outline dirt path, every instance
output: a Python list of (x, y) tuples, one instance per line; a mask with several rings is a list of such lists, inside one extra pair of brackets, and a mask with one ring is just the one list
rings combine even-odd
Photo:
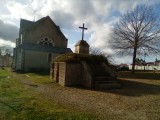
[[(55, 83), (47, 84), (38, 84), (31, 81), (29, 77), (24, 77), (20, 76), (15, 73), (12, 73), (13, 77), (17, 79), (27, 87), (33, 88), (35, 91), (42, 94), (46, 97), (55, 101), (59, 104), (65, 106), (74, 110), (89, 112), (94, 113), (105, 118), (106, 118), (107, 115), (109, 118), (124, 119), (134, 118), (141, 119), (148, 119), (154, 115), (156, 115), (160, 114), (160, 87), (159, 85), (155, 85), (149, 82), (150, 83), (143, 83), (131, 81), (124, 81), (122, 82), (125, 87), (126, 88), (115, 90), (99, 91), (95, 91), (83, 89), (64, 87), (62, 87)], [(153, 109), (149, 106), (154, 106), (154, 108)], [(154, 110), (158, 108), (158, 112)], [(158, 82), (160, 85), (160, 81), (155, 81)], [(131, 85), (128, 88), (127, 85)], [(150, 88), (150, 91), (146, 90)], [(146, 114), (148, 113), (152, 113), (152, 115), (150, 114)], [(159, 115), (158, 118), (160, 118)], [(154, 95), (154, 100), (153, 98)], [(145, 103), (147, 104), (142, 104)]]

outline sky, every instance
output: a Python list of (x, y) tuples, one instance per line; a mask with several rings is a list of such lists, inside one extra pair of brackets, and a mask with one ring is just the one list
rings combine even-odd
[[(0, 47), (4, 46), (10, 49), (15, 48), (15, 42), (18, 37), (20, 21), (20, 18), (26, 19), (32, 21), (37, 20), (41, 18), (46, 16), (50, 16), (53, 21), (58, 25), (64, 34), (68, 39), (68, 45), (74, 52), (74, 46), (79, 39), (80, 41), (82, 34), (82, 30), (78, 28), (84, 24), (88, 28), (85, 32), (84, 39), (89, 43), (91, 47), (94, 47), (99, 49), (107, 54), (113, 54), (114, 50), (111, 49), (109, 45), (109, 39), (111, 31), (115, 22), (118, 22), (120, 15), (125, 14), (128, 10), (132, 10), (138, 5), (146, 5), (153, 6), (158, 14), (160, 11), (160, 0), (0, 0), (0, 6), (1, 4), (0, 11)], [(124, 63), (132, 63), (132, 56), (123, 56), (119, 57), (115, 56), (113, 58), (113, 63), (117, 64)], [(157, 58), (160, 59), (160, 56), (155, 55), (153, 56), (146, 56), (146, 61), (153, 61)], [(144, 56), (137, 56), (143, 59), (144, 59)]]

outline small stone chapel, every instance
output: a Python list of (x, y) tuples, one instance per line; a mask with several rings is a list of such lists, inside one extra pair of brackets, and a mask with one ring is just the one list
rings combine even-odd
[(54, 57), (55, 57), (61, 54), (68, 53), (72, 53), (72, 50), (69, 48), (67, 48), (67, 44), (68, 40), (62, 32), (61, 33), (60, 27), (55, 24), (49, 16), (47, 16), (35, 21), (30, 21), (23, 19), (20, 20), (20, 27), (19, 34), (19, 38), (16, 39), (16, 48), (14, 48), (13, 64), (12, 67), (14, 70), (23, 72), (38, 71), (49, 71), (50, 67), (50, 63)]
[[(96, 56), (98, 55), (92, 56), (94, 55), (89, 55), (89, 44), (83, 39), (84, 31), (84, 30), (88, 28), (84, 28), (84, 23), (83, 26), (78, 28), (82, 28), (82, 40), (79, 40), (75, 45), (75, 53), (59, 56), (52, 62), (50, 71), (50, 75), (51, 79), (62, 86), (81, 86), (92, 89), (106, 89), (117, 88), (121, 87), (116, 78), (115, 67), (109, 64), (103, 59), (103, 60), (98, 59), (103, 56)], [(90, 60), (88, 63), (87, 59), (94, 60), (91, 62)], [(72, 61), (67, 61), (70, 59)]]

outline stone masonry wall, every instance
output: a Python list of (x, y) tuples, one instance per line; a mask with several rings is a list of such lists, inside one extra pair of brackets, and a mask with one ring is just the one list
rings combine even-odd
[(66, 76), (65, 81), (65, 86), (71, 86), (80, 85), (81, 79), (81, 65), (80, 64), (76, 64), (66, 63), (66, 74), (65, 78)]
[(66, 74), (66, 63), (64, 62), (60, 62), (59, 65), (58, 79), (58, 83), (62, 86), (65, 86)]
[(82, 66), (82, 75), (81, 79), (82, 79), (81, 85), (83, 85), (85, 87), (89, 88), (93, 88), (93, 75), (90, 68), (86, 63), (87, 62), (81, 62)]
[(90, 70), (89, 69), (89, 68), (85, 62), (74, 64), (74, 63), (56, 62), (55, 61), (54, 65), (50, 65), (52, 66), (54, 70), (52, 70), (52, 68), (51, 69), (52, 79), (58, 83), (62, 86), (71, 86), (82, 85), (86, 87), (91, 88), (92, 86), (92, 78), (93, 78)]

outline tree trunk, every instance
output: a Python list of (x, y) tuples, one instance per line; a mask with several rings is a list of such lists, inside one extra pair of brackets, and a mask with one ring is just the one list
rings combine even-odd
[(137, 49), (137, 45), (135, 45), (134, 50), (133, 56), (132, 69), (132, 74), (136, 73), (135, 72), (135, 67), (136, 57)]

